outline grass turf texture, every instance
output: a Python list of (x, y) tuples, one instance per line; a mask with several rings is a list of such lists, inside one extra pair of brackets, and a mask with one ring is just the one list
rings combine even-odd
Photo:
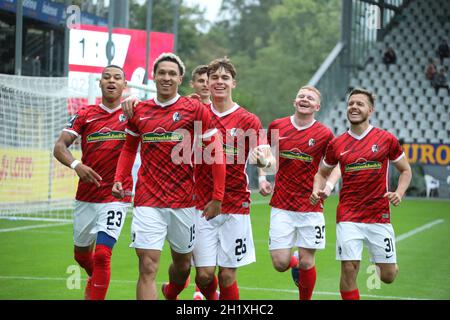
[[(430, 228), (397, 242), (397, 255), (400, 271), (394, 283), (389, 285), (383, 284), (378, 289), (374, 279), (367, 252), (365, 247), (358, 278), (358, 285), (362, 299), (450, 299), (450, 280), (448, 273), (450, 266), (450, 201), (405, 199), (399, 207), (392, 207), (392, 222), (397, 237), (431, 222), (443, 220)], [(39, 225), (52, 225), (48, 222), (0, 220), (0, 299), (83, 299), (86, 274), (82, 269), (80, 288), (67, 288), (75, 284), (67, 271), (70, 266), (76, 266), (73, 256), (72, 224), (47, 226), (42, 228), (24, 229), (6, 232), (1, 230)], [(298, 292), (291, 278), (290, 272), (278, 273), (273, 269), (268, 250), (268, 239), (270, 208), (266, 199), (254, 194), (251, 212), (254, 239), (256, 248), (257, 262), (238, 270), (238, 281), (241, 299), (282, 300), (298, 300)], [(326, 225), (326, 249), (316, 253), (317, 280), (313, 299), (340, 299), (339, 288), (340, 263), (335, 260), (335, 211), (337, 204), (337, 196), (327, 200), (325, 207)], [(129, 248), (130, 236), (131, 214), (128, 214), (121, 236), (113, 252), (111, 282), (106, 299), (135, 299), (136, 282), (138, 276), (137, 265), (138, 261), (133, 248)], [(170, 261), (169, 247), (166, 242), (162, 255), (157, 279), (159, 291), (162, 283), (168, 280), (167, 272)], [(191, 270), (191, 285), (180, 294), (180, 299), (193, 300), (195, 271)]]

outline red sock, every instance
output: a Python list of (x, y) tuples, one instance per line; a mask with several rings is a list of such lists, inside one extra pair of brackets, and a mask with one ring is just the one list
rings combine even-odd
[(224, 287), (220, 286), (220, 300), (239, 300), (239, 291), (236, 280), (233, 284), (227, 287)]
[(289, 269), (292, 268), (297, 268), (298, 266), (298, 262), (299, 262), (297, 257), (293, 255), (292, 254), (291, 259), (289, 265)]
[(359, 291), (360, 290), (356, 289), (352, 291), (340, 291), (342, 299), (345, 300), (360, 300)]
[(306, 270), (300, 269), (299, 270), (299, 294), (300, 300), (311, 300), (312, 295), (314, 288), (316, 280), (316, 269), (314, 265), (312, 268)]
[(93, 252), (91, 251), (79, 251), (75, 249), (74, 252), (74, 257), (75, 259), (82, 268), (84, 268), (89, 276), (92, 276), (94, 261)]
[(165, 296), (167, 300), (176, 300), (179, 293), (185, 288), (185, 284), (181, 285), (176, 284), (171, 282), (169, 282), (165, 287)]
[(110, 265), (112, 252), (111, 248), (105, 245), (99, 245), (96, 246), (94, 257), (94, 269), (92, 279), (91, 300), (104, 300), (109, 286), (110, 280)]
[(218, 285), (218, 281), (217, 276), (214, 276), (213, 280), (205, 287), (200, 287), (197, 283), (197, 287), (200, 288), (201, 293), (204, 295), (207, 300), (217, 300), (216, 290), (217, 290)]

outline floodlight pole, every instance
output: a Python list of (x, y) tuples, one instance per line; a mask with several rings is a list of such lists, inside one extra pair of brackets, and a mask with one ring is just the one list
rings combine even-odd
[(178, 45), (178, 24), (179, 16), (178, 18), (179, 12), (179, 4), (180, 6), (179, 0), (173, 0), (174, 2), (173, 8), (174, 10), (173, 24), (174, 42), (173, 52), (176, 53), (177, 53)]
[(150, 45), (151, 45), (150, 40), (150, 36), (152, 25), (152, 14), (153, 0), (147, 0), (147, 7), (146, 28), (146, 57), (145, 76), (144, 83), (148, 85), (149, 75), (149, 65)]
[(22, 73), (22, 45), (23, 23), (23, 0), (17, 0), (16, 3), (16, 16), (15, 39), (15, 75), (21, 75)]

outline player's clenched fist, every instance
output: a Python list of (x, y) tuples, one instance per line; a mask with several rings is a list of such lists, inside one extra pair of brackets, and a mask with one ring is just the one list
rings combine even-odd
[(131, 119), (133, 116), (134, 112), (133, 110), (136, 105), (140, 102), (139, 98), (138, 98), (134, 96), (130, 96), (121, 103), (121, 107), (124, 114), (128, 119)]
[(310, 201), (312, 205), (316, 205), (320, 199), (321, 197), (319, 196), (319, 192), (315, 191), (313, 191), (310, 196)]
[(112, 194), (115, 198), (120, 199), (121, 199), (125, 197), (125, 192), (122, 186), (122, 183), (120, 182), (115, 182), (112, 189)]
[(401, 202), (402, 198), (399, 193), (395, 192), (388, 192), (384, 194), (384, 197), (387, 197), (390, 202), (391, 203), (395, 206), (398, 206)]

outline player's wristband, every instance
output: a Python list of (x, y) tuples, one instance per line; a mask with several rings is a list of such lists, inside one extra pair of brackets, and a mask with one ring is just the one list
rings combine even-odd
[(327, 180), (326, 185), (331, 189), (329, 190), (333, 191), (334, 187), (333, 183), (332, 183), (328, 181)]
[(261, 183), (267, 181), (265, 174), (264, 176), (259, 176), (258, 181), (259, 179), (259, 183)]
[(75, 169), (77, 165), (81, 163), (82, 162), (78, 160), (74, 160), (70, 165), (71, 168), (74, 169)]

